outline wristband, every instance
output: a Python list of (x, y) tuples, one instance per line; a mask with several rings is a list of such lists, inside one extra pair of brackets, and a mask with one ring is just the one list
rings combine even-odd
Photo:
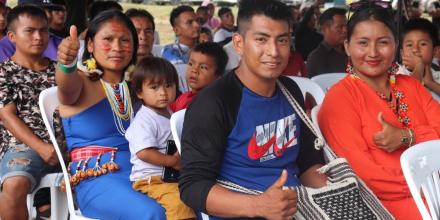
[(77, 69), (77, 59), (75, 59), (72, 63), (68, 65), (63, 65), (65, 64), (58, 63), (59, 69), (65, 74), (70, 74), (76, 71)]
[(405, 130), (403, 129), (401, 129), (402, 138), (401, 140), (401, 144), (404, 146), (408, 146), (409, 148), (410, 144), (410, 139), (407, 135), (406, 137)]

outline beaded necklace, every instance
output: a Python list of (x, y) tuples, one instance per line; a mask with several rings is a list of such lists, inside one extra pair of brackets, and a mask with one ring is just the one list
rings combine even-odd
[(132, 106), (131, 102), (130, 95), (126, 81), (116, 84), (111, 84), (106, 82), (101, 79), (101, 83), (103, 87), (107, 98), (111, 106), (114, 120), (117, 129), (120, 134), (124, 136), (125, 134), (125, 129), (121, 120), (127, 121), (128, 120), (132, 121)]
[[(398, 121), (405, 127), (409, 127), (411, 121), (407, 114), (408, 110), (408, 106), (405, 101), (405, 97), (404, 93), (396, 88), (396, 78), (395, 74), (389, 74), (389, 81), (391, 89), (391, 92), (389, 100), (386, 95), (376, 90), (376, 94), (389, 105), (389, 107), (398, 118)], [(357, 74), (356, 72), (352, 71), (351, 75), (353, 79), (361, 79)]]

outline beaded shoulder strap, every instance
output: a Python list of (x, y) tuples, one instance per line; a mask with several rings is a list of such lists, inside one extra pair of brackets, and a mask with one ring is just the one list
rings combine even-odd
[(316, 138), (314, 142), (314, 145), (315, 149), (320, 150), (318, 149), (323, 149), (325, 157), (326, 157), (328, 161), (335, 160), (333, 159), (339, 158), (338, 157), (332, 149), (326, 144), (325, 140), (319, 131), (318, 133), (307, 115), (299, 104), (292, 95), (287, 89), (281, 82), (280, 80), (277, 80), (277, 83), (283, 93), (289, 102), (296, 112), (300, 117), (304, 123), (315, 136)]

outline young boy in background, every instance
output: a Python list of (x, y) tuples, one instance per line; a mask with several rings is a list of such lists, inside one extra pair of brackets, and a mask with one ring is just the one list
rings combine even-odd
[(224, 74), (225, 69), (228, 59), (226, 52), (223, 50), (222, 46), (216, 43), (211, 42), (207, 42), (198, 45), (191, 51), (189, 59), (188, 66), (186, 73), (186, 80), (191, 90), (182, 94), (177, 98), (175, 102), (170, 105), (171, 110), (174, 112), (187, 108), (196, 94), (203, 89), (219, 78)]
[(402, 63), (411, 71), (413, 76), (419, 80), (424, 86), (438, 95), (440, 95), (440, 68), (432, 63), (435, 52), (439, 49), (438, 45), (439, 41), (438, 36), (439, 38), (437, 27), (428, 20), (423, 18), (415, 18), (410, 20), (405, 24), (402, 41), (403, 42), (401, 51), (402, 57)]

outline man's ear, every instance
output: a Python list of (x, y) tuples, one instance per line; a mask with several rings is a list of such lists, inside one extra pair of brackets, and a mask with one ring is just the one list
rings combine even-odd
[(7, 34), (7, 36), (12, 43), (15, 43), (15, 33), (12, 31), (8, 31)]
[(176, 37), (180, 36), (180, 29), (179, 26), (178, 28), (176, 24), (174, 27), (172, 27)]
[(237, 53), (241, 56), (243, 53), (244, 42), (244, 38), (240, 33), (236, 32), (235, 32), (232, 37), (233, 45)]

